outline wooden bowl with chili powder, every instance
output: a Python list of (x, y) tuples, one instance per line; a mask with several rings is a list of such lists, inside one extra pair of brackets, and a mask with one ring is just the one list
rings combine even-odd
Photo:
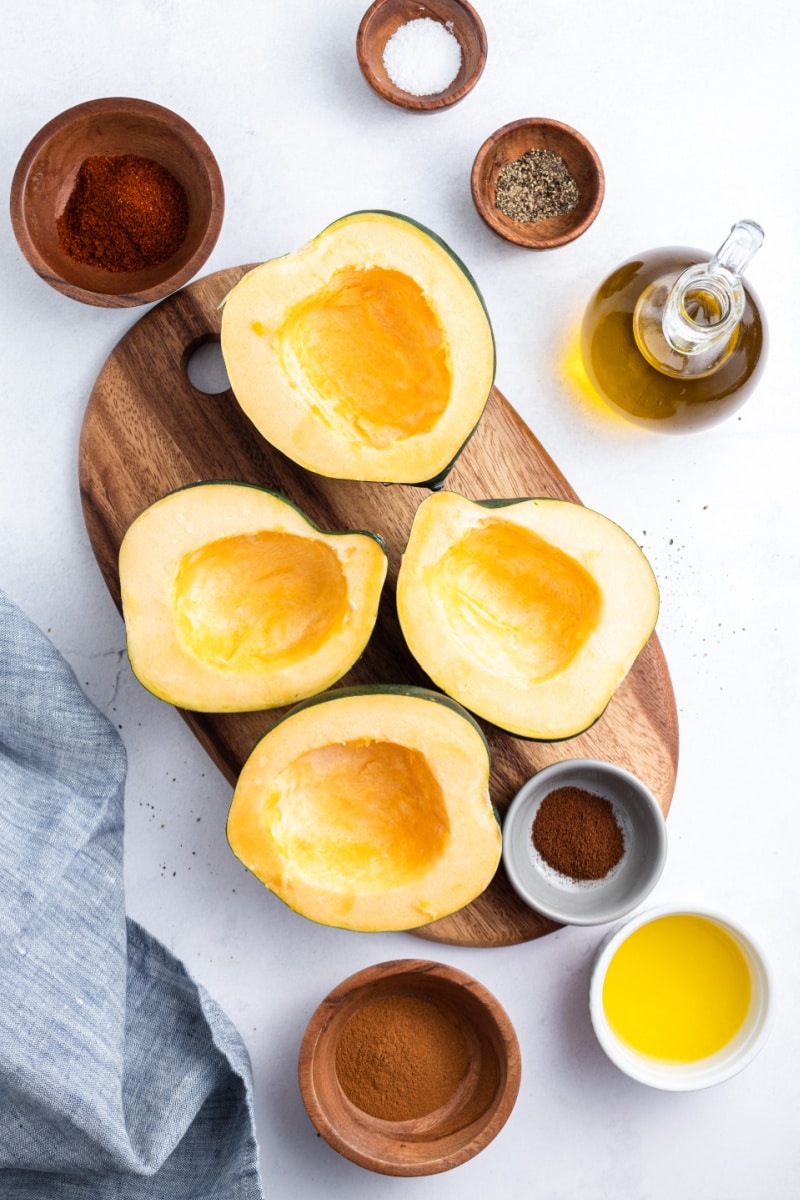
[(474, 204), (479, 214), (492, 231), (505, 240), (527, 249), (542, 250), (554, 249), (573, 241), (585, 232), (597, 217), (603, 201), (605, 186), (604, 171), (598, 154), (583, 134), (566, 124), (549, 118), (526, 118), (509, 123), (489, 136), (477, 152), (471, 174), (471, 188)]
[(464, 1163), (485, 1148), (501, 1130), (514, 1106), (520, 1084), (520, 1051), (515, 1031), (504, 1009), (485, 987), (465, 973), (438, 962), (412, 959), (379, 963), (344, 980), (321, 1002), (306, 1028), (299, 1054), (299, 1085), (305, 1107), (317, 1131), (337, 1152), (362, 1167), (382, 1174), (408, 1177), (439, 1173)]
[(130, 307), (160, 300), (188, 282), (204, 265), (218, 238), (224, 213), (224, 189), (218, 165), (206, 142), (190, 124), (169, 109), (141, 99), (104, 98), (81, 103), (53, 118), (31, 140), (20, 159), (12, 181), (10, 206), (13, 229), (21, 250), (37, 274), (58, 291), (78, 301), (101, 307)]

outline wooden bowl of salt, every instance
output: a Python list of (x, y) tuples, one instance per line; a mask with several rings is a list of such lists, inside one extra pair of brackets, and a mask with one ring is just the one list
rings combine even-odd
[(464, 98), (478, 82), (486, 63), (487, 39), (483, 21), (468, 0), (376, 0), (363, 16), (357, 33), (356, 54), (364, 79), (381, 99), (411, 112), (435, 112), (450, 107)]
[(340, 983), (319, 1005), (305, 1031), (299, 1055), (299, 1083), (304, 1105), (318, 1133), (341, 1155), (360, 1166), (384, 1175), (421, 1176), (444, 1172), (473, 1158), (495, 1138), (513, 1110), (520, 1084), (520, 1053), (516, 1034), (505, 1011), (485, 987), (465, 973), (441, 963), (414, 959), (385, 962), (365, 969)]

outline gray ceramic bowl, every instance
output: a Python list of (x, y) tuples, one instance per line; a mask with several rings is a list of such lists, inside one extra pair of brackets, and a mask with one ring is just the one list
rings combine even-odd
[[(562, 924), (593, 925), (614, 921), (628, 914), (651, 892), (662, 872), (666, 856), (667, 840), (665, 821), (657, 801), (648, 788), (631, 773), (611, 763), (589, 759), (562, 760), (543, 769), (524, 784), (510, 805), (503, 824), (503, 862), (510, 881), (518, 895), (535, 910)], [(603, 879), (580, 882), (559, 874), (545, 863), (532, 844), (532, 826), (540, 803), (554, 790), (571, 785), (610, 801), (625, 839), (625, 849), (618, 863)]]

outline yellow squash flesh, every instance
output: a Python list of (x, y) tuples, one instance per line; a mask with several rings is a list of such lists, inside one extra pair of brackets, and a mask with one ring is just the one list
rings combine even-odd
[(659, 603), (658, 588), (651, 567), (635, 542), (612, 521), (576, 503), (545, 499), (479, 503), (443, 491), (426, 499), (417, 511), (397, 580), (397, 603), (401, 626), (410, 650), (432, 681), (471, 711), (518, 736), (551, 741), (571, 737), (589, 727), (603, 711), (656, 625)]
[(146, 509), (129, 528), (120, 547), (119, 569), (129, 657), (134, 673), (151, 692), (174, 705), (196, 711), (231, 712), (279, 707), (322, 691), (343, 676), (362, 653), (374, 626), (388, 562), (381, 541), (366, 533), (324, 533), (281, 495), (243, 484), (217, 482), (196, 485), (170, 494)]
[(328, 477), (390, 482), (423, 483), (442, 477), (478, 423), (494, 378), (494, 343), (490, 324), (477, 288), (461, 263), (437, 237), (408, 219), (391, 213), (365, 212), (342, 218), (301, 249), (253, 269), (232, 289), (223, 306), (221, 338), (222, 351), (234, 396), (264, 437), (301, 466)]
[(233, 797), (227, 828), (229, 846), (246, 867), (291, 908), (315, 922), (361, 931), (398, 930), (419, 927), (463, 907), (487, 887), (499, 863), (501, 835), (489, 798), (490, 751), (476, 723), (448, 698), (421, 689), (376, 687), (333, 691), (297, 707), (262, 738), (243, 767)]

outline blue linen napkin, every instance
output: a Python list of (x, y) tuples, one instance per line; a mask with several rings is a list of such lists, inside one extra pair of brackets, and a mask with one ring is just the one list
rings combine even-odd
[(240, 1036), (215, 1002), (166, 949), (125, 914), (122, 870), (125, 751), (117, 732), (83, 695), (73, 673), (51, 643), (0, 590), (0, 1198), (45, 1200), (259, 1200), (263, 1194), (259, 1180), (249, 1060)]

